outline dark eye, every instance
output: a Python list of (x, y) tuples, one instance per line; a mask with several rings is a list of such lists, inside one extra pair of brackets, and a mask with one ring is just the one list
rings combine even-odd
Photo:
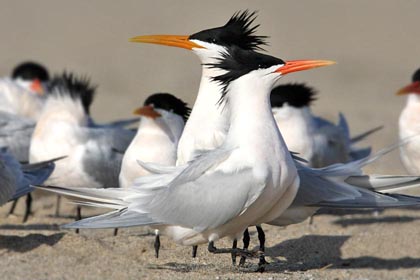
[(212, 38), (210, 39), (211, 43), (217, 43), (217, 39), (216, 38)]

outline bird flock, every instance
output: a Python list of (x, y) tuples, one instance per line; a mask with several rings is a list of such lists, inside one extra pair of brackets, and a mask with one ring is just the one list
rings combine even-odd
[[(150, 95), (133, 113), (139, 117), (100, 124), (93, 119), (89, 109), (93, 101), (96, 89), (87, 78), (70, 72), (64, 72), (51, 77), (45, 67), (35, 62), (23, 62), (13, 70), (11, 76), (0, 79), (0, 203), (14, 201), (10, 213), (14, 211), (18, 198), (28, 195), (24, 223), (31, 213), (31, 191), (37, 188), (57, 194), (56, 215), (60, 215), (60, 195), (70, 196), (77, 204), (77, 220), (62, 228), (86, 229), (115, 228), (115, 235), (121, 227), (147, 226), (155, 232), (155, 256), (159, 257), (160, 235), (164, 235), (181, 245), (192, 246), (192, 257), (197, 256), (197, 245), (207, 244), (209, 253), (230, 253), (233, 265), (245, 263), (247, 258), (259, 258), (257, 271), (263, 272), (268, 264), (264, 257), (265, 237), (263, 225), (285, 226), (303, 222), (321, 208), (340, 209), (379, 209), (420, 205), (420, 198), (396, 193), (402, 189), (418, 187), (420, 182), (420, 142), (415, 136), (419, 133), (420, 87), (420, 69), (414, 74), (412, 83), (397, 93), (409, 95), (407, 104), (400, 117), (400, 142), (373, 155), (370, 147), (359, 148), (355, 145), (383, 127), (366, 127), (366, 131), (358, 135), (351, 135), (347, 121), (340, 112), (337, 125), (313, 114), (309, 106), (316, 98), (316, 90), (302, 83), (276, 84), (281, 77), (296, 72), (334, 65), (330, 60), (285, 60), (263, 53), (269, 37), (257, 35), (256, 13), (247, 10), (235, 13), (223, 26), (203, 30), (190, 35), (144, 35), (131, 38), (131, 42), (163, 45), (185, 49), (199, 57), (202, 69), (200, 84), (194, 105), (190, 110), (186, 102), (169, 93), (161, 92)], [(401, 152), (401, 158), (410, 175), (374, 175), (362, 173), (362, 168), (398, 147)], [(107, 213), (82, 219), (81, 207), (86, 206), (109, 209)], [(250, 237), (248, 227), (257, 226), (259, 251), (249, 250)], [(216, 241), (226, 237), (233, 241), (231, 248), (217, 248)], [(238, 243), (242, 238), (244, 247), (239, 248)]]

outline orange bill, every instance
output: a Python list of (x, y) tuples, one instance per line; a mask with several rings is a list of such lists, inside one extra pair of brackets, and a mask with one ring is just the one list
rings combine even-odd
[(133, 113), (134, 114), (143, 116), (148, 117), (154, 119), (155, 119), (161, 116), (161, 114), (154, 110), (153, 106), (148, 105), (148, 106), (141, 107), (136, 109)]
[(403, 95), (412, 93), (416, 93), (420, 94), (420, 81), (416, 81), (400, 89), (396, 94), (399, 95)]
[(39, 79), (35, 79), (30, 85), (30, 89), (37, 94), (41, 96), (45, 93), (44, 92), (42, 84), (40, 80)]
[(177, 47), (182, 48), (190, 50), (194, 48), (203, 48), (203, 47), (189, 40), (189, 36), (185, 35), (145, 35), (143, 36), (137, 36), (130, 39), (130, 42), (145, 43), (156, 44)]
[(278, 72), (284, 75), (294, 72), (307, 70), (320, 67), (327, 66), (331, 65), (336, 63), (337, 62), (326, 60), (292, 60), (290, 61), (286, 61), (285, 65), (277, 69), (276, 72)]

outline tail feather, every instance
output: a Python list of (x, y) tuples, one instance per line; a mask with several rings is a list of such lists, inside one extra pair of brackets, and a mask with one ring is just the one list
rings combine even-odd
[(362, 133), (355, 136), (350, 139), (351, 143), (352, 144), (356, 143), (364, 139), (370, 135), (384, 128), (384, 126), (382, 125), (373, 128), (367, 131)]
[(72, 229), (76, 228), (83, 229), (89, 229), (112, 228), (117, 228), (139, 226), (158, 224), (145, 214), (129, 210), (126, 208), (120, 210), (114, 211), (101, 215), (83, 219), (69, 224), (64, 225), (63, 228)]
[(363, 175), (359, 176), (351, 176), (345, 180), (346, 183), (363, 188), (379, 192), (393, 192), (420, 186), (420, 176), (391, 175)]

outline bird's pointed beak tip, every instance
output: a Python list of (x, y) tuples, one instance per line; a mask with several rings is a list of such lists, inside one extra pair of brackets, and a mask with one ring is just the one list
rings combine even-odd
[(412, 93), (420, 94), (420, 81), (416, 81), (402, 88), (396, 92), (397, 97), (398, 96), (405, 95)]
[(195, 43), (190, 40), (188, 35), (142, 35), (140, 36), (136, 36), (129, 39), (129, 42), (155, 44), (176, 47), (191, 50), (194, 48), (203, 48), (203, 47)]
[(277, 69), (276, 72), (278, 72), (282, 74), (283, 75), (294, 72), (307, 70), (311, 69), (316, 68), (333, 65), (337, 63), (337, 62), (330, 60), (291, 60), (286, 62), (283, 66)]

